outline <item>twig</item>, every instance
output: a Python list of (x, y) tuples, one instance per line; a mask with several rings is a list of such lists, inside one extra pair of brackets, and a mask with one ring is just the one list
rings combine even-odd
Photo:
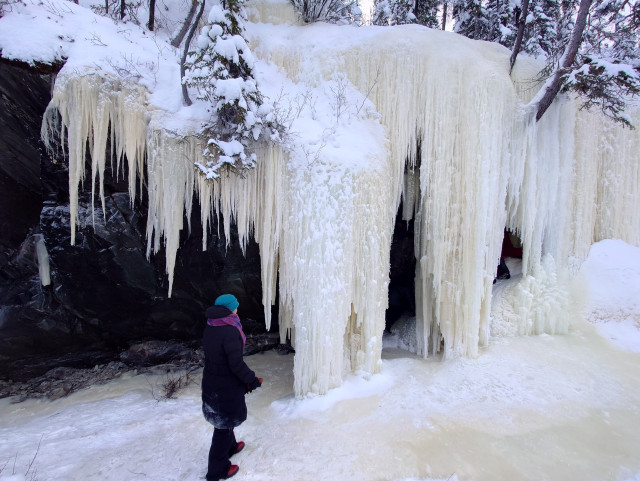
[(366, 94), (362, 102), (358, 108), (356, 110), (356, 115), (359, 115), (361, 110), (364, 106), (366, 102), (378, 81), (380, 73), (380, 66), (378, 66), (377, 69), (376, 76), (374, 80)]
[(330, 90), (334, 95), (335, 103), (332, 104), (334, 111), (336, 119), (336, 123), (339, 123), (340, 118), (343, 112), (347, 106), (347, 99), (345, 94), (347, 86), (343, 75), (337, 75), (334, 81), (336, 86), (330, 86)]
[(152, 385), (148, 378), (148, 377), (145, 376), (145, 380), (149, 385), (151, 389), (151, 394), (152, 398), (158, 402), (162, 399), (155, 393), (155, 389), (154, 385)]
[(35, 453), (29, 464), (26, 473), (25, 471), (25, 476), (26, 478), (28, 474), (31, 470), (38, 455), (44, 434), (42, 434), (40, 439)]
[(85, 39), (90, 41), (93, 45), (102, 46), (107, 46), (95, 32), (93, 32), (91, 37), (90, 39), (86, 38)]

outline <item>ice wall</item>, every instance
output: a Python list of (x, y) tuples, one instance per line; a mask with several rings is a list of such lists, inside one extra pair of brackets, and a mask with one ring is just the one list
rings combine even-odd
[[(638, 220), (632, 213), (640, 198), (638, 189), (640, 185), (634, 151), (640, 138), (637, 133), (613, 125), (598, 114), (579, 111), (576, 101), (561, 96), (538, 124), (523, 106), (536, 92), (535, 77), (541, 66), (526, 58), (520, 59), (512, 79), (507, 74), (508, 52), (501, 47), (415, 26), (359, 29), (321, 26), (277, 30), (263, 25), (253, 40), (256, 53), (282, 67), (289, 77), (319, 83), (329, 80), (337, 72), (344, 72), (361, 92), (366, 92), (380, 114), (389, 142), (389, 176), (393, 201), (388, 207), (396, 211), (400, 196), (404, 195), (405, 219), (416, 215), (416, 298), (418, 310), (419, 348), (424, 355), (444, 350), (445, 355), (476, 355), (478, 346), (488, 342), (492, 287), (505, 225), (520, 235), (524, 243), (523, 279), (511, 302), (519, 304), (518, 315), (511, 319), (519, 333), (566, 332), (570, 321), (579, 315), (576, 288), (570, 275), (595, 241), (609, 237), (620, 237), (637, 244)], [(615, 205), (615, 217), (606, 211)], [(599, 224), (607, 224), (606, 233)]]
[[(92, 189), (101, 184), (107, 142), (118, 164), (126, 157), (130, 186), (135, 197), (136, 176), (145, 176), (149, 189), (148, 254), (165, 244), (170, 279), (185, 211), (190, 212), (194, 192), (199, 196), (205, 235), (212, 216), (222, 215), (227, 239), (231, 223), (236, 223), (242, 243), (253, 235), (260, 246), (266, 326), (279, 288), (281, 338), (290, 337), (296, 348), (294, 389), (297, 396), (323, 393), (340, 384), (345, 371), (378, 372), (388, 290), (389, 254), (395, 214), (404, 195), (405, 218), (416, 217), (416, 294), (419, 353), (476, 356), (479, 346), (489, 341), (491, 315), (505, 315), (519, 334), (565, 332), (572, 312), (570, 270), (587, 254), (590, 244), (604, 237), (618, 237), (638, 246), (640, 242), (640, 221), (631, 214), (640, 202), (640, 178), (636, 158), (640, 141), (639, 133), (610, 125), (599, 116), (578, 111), (572, 99), (560, 98), (537, 125), (522, 107), (527, 94), (521, 87), (534, 69), (525, 61), (519, 62), (515, 80), (508, 76), (508, 53), (502, 47), (416, 26), (355, 28), (323, 25), (296, 26), (255, 23), (248, 26), (252, 49), (261, 62), (257, 74), (266, 95), (274, 98), (281, 90), (307, 92), (307, 102), (289, 103), (300, 110), (290, 122), (294, 134), (285, 147), (263, 146), (256, 170), (207, 182), (193, 172), (203, 148), (194, 137), (169, 133), (154, 110), (145, 108), (146, 96), (142, 88), (103, 76), (60, 72), (43, 128), (46, 139), (60, 112), (62, 124), (57, 127), (68, 139), (73, 230), (78, 189), (84, 178), (85, 145), (88, 141), (92, 160)], [(519, 233), (524, 243), (523, 278), (501, 309), (492, 311), (492, 286), (505, 225)], [(265, 8), (250, 5), (256, 22)]]
[[(490, 44), (473, 42), (458, 36), (413, 26), (393, 28), (346, 29), (337, 27), (309, 26), (303, 29), (295, 28), (277, 35), (271, 27), (262, 27), (254, 42), (256, 53), (280, 65), (289, 77), (322, 83), (332, 78), (336, 71), (343, 72), (363, 92), (367, 92), (380, 116), (389, 140), (389, 166), (388, 181), (392, 190), (389, 210), (395, 213), (404, 194), (405, 218), (416, 217), (416, 298), (418, 313), (418, 350), (424, 355), (444, 351), (445, 355), (476, 355), (478, 346), (488, 341), (492, 283), (500, 253), (503, 228), (507, 224), (528, 238), (527, 256), (534, 267), (541, 260), (543, 234), (550, 208), (563, 191), (559, 159), (567, 157), (563, 149), (567, 143), (560, 140), (573, 125), (573, 121), (553, 136), (550, 147), (542, 140), (547, 133), (525, 119), (521, 110), (522, 102), (511, 79), (506, 75), (507, 51)], [(546, 182), (545, 193), (553, 192), (554, 198), (543, 197), (539, 187)], [(529, 210), (519, 202), (523, 194), (525, 203), (535, 207)], [(548, 174), (556, 175), (549, 184), (544, 177)], [(539, 170), (539, 150), (545, 162)]]

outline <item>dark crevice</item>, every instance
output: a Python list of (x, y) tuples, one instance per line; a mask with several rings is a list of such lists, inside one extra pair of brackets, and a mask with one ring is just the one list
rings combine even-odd
[(415, 268), (416, 262), (414, 250), (414, 220), (406, 221), (402, 219), (402, 204), (401, 202), (396, 219), (393, 237), (391, 245), (390, 260), (389, 304), (385, 316), (385, 330), (389, 330), (395, 321), (404, 316), (415, 316)]

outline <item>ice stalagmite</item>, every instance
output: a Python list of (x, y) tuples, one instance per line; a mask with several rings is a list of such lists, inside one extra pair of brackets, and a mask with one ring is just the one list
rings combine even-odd
[[(177, 135), (164, 128), (157, 106), (147, 110), (149, 99), (142, 88), (95, 72), (83, 76), (61, 71), (43, 130), (45, 138), (59, 113), (63, 124), (59, 128), (68, 141), (72, 226), (76, 214), (77, 190), (84, 176), (84, 147), (88, 140), (92, 161), (92, 186), (101, 182), (107, 143), (119, 163), (126, 156), (133, 199), (137, 175), (145, 177), (149, 190), (148, 254), (165, 245), (170, 278), (186, 213), (190, 212), (194, 192), (199, 197), (205, 236), (213, 216), (221, 216), (226, 236), (235, 222), (242, 244), (253, 235), (260, 247), (265, 320), (270, 327), (270, 307), (279, 292), (281, 338), (290, 337), (296, 349), (294, 390), (297, 396), (323, 393), (340, 384), (346, 372), (376, 373), (380, 368), (381, 343), (389, 282), (389, 256), (394, 220), (402, 198), (405, 219), (415, 217), (416, 291), (418, 342), (421, 355), (474, 356), (489, 339), (492, 317), (507, 320), (514, 334), (564, 333), (571, 318), (579, 313), (571, 275), (594, 241), (614, 236), (636, 245), (640, 244), (640, 220), (633, 213), (640, 200), (640, 171), (635, 157), (640, 147), (640, 134), (611, 124), (596, 113), (584, 113), (574, 99), (560, 96), (538, 124), (523, 107), (534, 92), (527, 89), (537, 68), (533, 60), (519, 59), (513, 79), (509, 75), (509, 52), (499, 46), (417, 26), (355, 28), (323, 25), (296, 26), (294, 13), (278, 3), (289, 24), (266, 25), (275, 10), (256, 3), (248, 6), (252, 21), (246, 29), (257, 62), (256, 75), (265, 95), (282, 102), (292, 134), (284, 145), (260, 145), (257, 168), (240, 176), (230, 173), (211, 183), (194, 173), (194, 162), (201, 161), (203, 146), (194, 132)], [(524, 244), (522, 278), (493, 303), (493, 283), (505, 226), (519, 235)]]

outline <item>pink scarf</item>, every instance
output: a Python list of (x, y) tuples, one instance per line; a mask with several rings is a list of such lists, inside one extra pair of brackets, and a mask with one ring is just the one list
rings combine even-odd
[(238, 315), (233, 313), (223, 318), (213, 319), (207, 319), (207, 324), (210, 326), (221, 326), (228, 325), (236, 327), (240, 333), (243, 341), (243, 348), (246, 343), (246, 337), (243, 331), (240, 319)]

